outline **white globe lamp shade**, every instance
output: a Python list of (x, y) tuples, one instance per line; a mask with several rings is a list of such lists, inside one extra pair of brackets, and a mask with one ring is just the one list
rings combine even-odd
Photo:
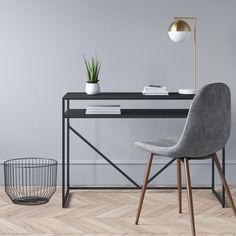
[(188, 39), (191, 33), (192, 32), (187, 32), (183, 31), (181, 32), (168, 32), (170, 38), (173, 42), (178, 43), (182, 42), (187, 39)]
[(182, 20), (174, 20), (170, 26), (169, 27), (168, 32), (169, 36), (172, 41), (177, 43), (181, 42), (185, 40), (189, 37), (191, 33), (191, 29), (187, 22), (186, 22)]

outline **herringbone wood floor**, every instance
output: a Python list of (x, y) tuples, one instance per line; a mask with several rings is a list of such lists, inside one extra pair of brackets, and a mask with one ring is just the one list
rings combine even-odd
[[(116, 236), (168, 236), (191, 235), (186, 193), (187, 192), (183, 191), (183, 214), (178, 214), (177, 197), (177, 193), (175, 190), (167, 191), (153, 190), (147, 191), (139, 226), (134, 225), (135, 216), (139, 197), (139, 191), (130, 190), (102, 191), (76, 191), (72, 192), (69, 208), (65, 209), (61, 209), (61, 193), (59, 189), (48, 204), (37, 206), (22, 206), (13, 204), (5, 194), (2, 189), (0, 192), (0, 235), (15, 236), (26, 236), (32, 235), (37, 236), (41, 235), (50, 236), (54, 235), (63, 236), (92, 236), (96, 235), (105, 236), (111, 235)], [(210, 191), (196, 190), (193, 194), (196, 223), (197, 235), (202, 236), (229, 236), (236, 235), (236, 221), (230, 208), (222, 209)], [(232, 191), (236, 201), (236, 188)]]

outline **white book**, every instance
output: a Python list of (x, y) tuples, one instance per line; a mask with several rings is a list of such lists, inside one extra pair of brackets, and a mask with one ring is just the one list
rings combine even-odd
[(90, 105), (86, 107), (86, 114), (121, 114), (121, 110), (120, 105)]
[(169, 95), (168, 91), (155, 92), (151, 91), (152, 92), (147, 92), (143, 90), (142, 93), (144, 95)]
[(149, 92), (151, 93), (154, 92), (152, 93), (157, 92), (168, 92), (168, 89), (165, 87), (156, 87), (150, 86), (152, 87), (147, 86), (145, 87), (144, 87), (143, 91), (145, 92)]
[(168, 92), (168, 90), (160, 89), (145, 89), (142, 91), (149, 93), (161, 93), (164, 92), (162, 93)]
[(144, 96), (145, 95), (168, 95), (169, 93), (168, 94), (168, 89), (164, 86), (150, 85), (149, 86), (145, 86), (142, 92)]
[(101, 111), (95, 110), (86, 110), (86, 114), (113, 114), (111, 115), (115, 114), (113, 115), (117, 114), (121, 114), (121, 110), (112, 110), (114, 111), (110, 110), (111, 111), (107, 110), (99, 110)]
[(116, 110), (120, 110), (120, 105), (88, 105), (86, 108), (86, 110), (99, 110), (97, 111), (104, 110), (110, 110), (108, 111)]

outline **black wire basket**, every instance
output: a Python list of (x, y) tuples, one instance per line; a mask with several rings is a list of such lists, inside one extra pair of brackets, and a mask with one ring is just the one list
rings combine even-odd
[(37, 205), (47, 203), (52, 196), (56, 190), (57, 180), (57, 161), (52, 159), (38, 158), (19, 158), (10, 160), (4, 162), (4, 171), (5, 187), (5, 191), (12, 201), (17, 204), (28, 205)]

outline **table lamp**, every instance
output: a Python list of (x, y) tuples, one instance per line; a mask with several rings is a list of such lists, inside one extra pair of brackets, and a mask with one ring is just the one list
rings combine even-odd
[(194, 65), (193, 88), (189, 89), (179, 89), (179, 93), (182, 94), (194, 94), (197, 92), (196, 85), (196, 18), (194, 17), (174, 17), (174, 20), (169, 27), (168, 32), (169, 36), (172, 41), (177, 43), (181, 42), (185, 40), (189, 37), (191, 33), (191, 29), (189, 25), (185, 20), (189, 21), (193, 21), (193, 28), (194, 33), (193, 40), (193, 59)]

